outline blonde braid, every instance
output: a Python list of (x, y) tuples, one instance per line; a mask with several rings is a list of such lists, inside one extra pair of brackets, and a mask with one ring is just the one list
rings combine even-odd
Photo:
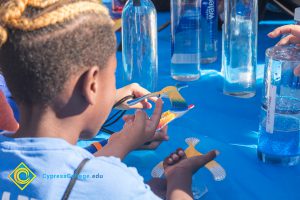
[(29, 0), (28, 5), (29, 5), (36, 8), (45, 8), (49, 6), (54, 4), (60, 0)]
[[(110, 15), (106, 8), (95, 1), (85, 1), (75, 2), (68, 4), (63, 5), (55, 10), (50, 11), (42, 14), (37, 17), (32, 19), (27, 17), (22, 17), (27, 5), (38, 8), (44, 8), (53, 5), (60, 0), (51, 0), (47, 1), (39, 0), (15, 0), (5, 3), (0, 10), (0, 48), (6, 41), (8, 36), (7, 32), (2, 24), (4, 24), (8, 27), (26, 31), (30, 31), (38, 29), (59, 23), (62, 23), (68, 20), (72, 19), (81, 14), (86, 12), (98, 14), (103, 15)], [(112, 19), (108, 20), (110, 25), (114, 25)]]

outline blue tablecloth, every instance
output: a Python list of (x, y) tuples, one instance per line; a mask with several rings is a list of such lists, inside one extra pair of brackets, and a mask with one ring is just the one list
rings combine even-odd
[[(300, 194), (298, 191), (300, 184), (300, 166), (292, 167), (286, 167), (264, 164), (258, 160), (256, 154), (260, 107), (262, 80), (264, 61), (264, 53), (267, 48), (274, 45), (276, 41), (267, 38), (266, 34), (277, 26), (276, 22), (272, 24), (264, 22), (259, 25), (258, 48), (258, 67), (257, 94), (254, 98), (246, 99), (241, 99), (223, 95), (222, 91), (223, 83), (223, 78), (220, 73), (221, 65), (221, 54), (216, 63), (202, 66), (202, 77), (197, 81), (188, 83), (189, 87), (181, 91), (183, 95), (189, 103), (196, 105), (195, 109), (191, 111), (186, 115), (170, 124), (169, 129), (170, 140), (163, 143), (156, 151), (139, 151), (133, 152), (124, 160), (128, 165), (137, 167), (140, 174), (144, 176), (146, 180), (150, 179), (150, 173), (153, 167), (178, 147), (186, 148), (187, 146), (184, 141), (186, 137), (196, 137), (201, 140), (200, 144), (197, 146), (198, 150), (204, 153), (212, 149), (218, 149), (221, 153), (216, 160), (224, 167), (227, 173), (226, 180), (219, 182), (215, 182), (212, 178), (211, 174), (205, 169), (200, 169), (196, 175), (194, 180), (196, 185), (204, 184), (208, 187), (208, 192), (202, 199), (240, 199), (244, 200), (251, 199), (300, 199)], [(170, 76), (170, 27), (158, 34), (159, 81), (159, 88), (169, 85), (175, 85), (176, 81), (172, 80)], [(162, 13), (158, 15), (158, 26), (170, 20), (170, 13)], [(120, 71), (122, 67), (122, 62), (121, 53), (117, 52), (118, 64), (118, 86), (122, 86)], [(219, 33), (219, 52), (221, 52), (221, 33)], [(112, 129), (117, 130), (121, 128), (121, 122)], [(81, 146), (87, 145), (90, 142), (80, 142)], [(120, 33), (117, 33), (117, 37), (120, 38)]]

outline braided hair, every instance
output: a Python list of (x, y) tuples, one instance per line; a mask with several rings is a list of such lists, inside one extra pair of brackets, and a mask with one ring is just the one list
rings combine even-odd
[(25, 105), (47, 105), (63, 90), (64, 85), (71, 75), (75, 74), (88, 67), (97, 66), (101, 69), (105, 67), (110, 56), (115, 53), (115, 49), (116, 43), (113, 28), (113, 22), (109, 16), (107, 9), (94, 0), (0, 0), (0, 66), (8, 85), (16, 101)]

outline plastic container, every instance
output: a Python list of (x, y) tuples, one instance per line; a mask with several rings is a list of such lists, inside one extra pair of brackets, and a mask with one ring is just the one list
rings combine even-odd
[(256, 86), (255, 88), (256, 78), (257, 52), (257, 37), (258, 15), (257, 0), (227, 0), (225, 3), (225, 19), (223, 29), (223, 50), (222, 61), (224, 76), (224, 86), (223, 90), (224, 94), (230, 95), (243, 98), (249, 98), (255, 96), (256, 92)]
[(157, 58), (157, 16), (155, 8), (151, 0), (129, 0), (126, 4), (122, 13), (122, 56), (124, 73), (123, 76), (126, 84), (137, 82), (143, 87), (151, 91), (155, 91), (156, 89), (158, 73)]
[(276, 46), (266, 50), (266, 61), (264, 79), (263, 95), (261, 108), (260, 127), (260, 133), (258, 141), (258, 156), (263, 162), (270, 163), (276, 163), (286, 165), (296, 165), (300, 159), (300, 120), (300, 78), (294, 74), (294, 68), (300, 68), (300, 49), (295, 46)]
[(200, 53), (200, 29), (201, 31), (200, 22), (200, 5), (201, 1), (195, 0), (172, 0), (171, 3), (171, 33), (172, 37), (171, 44), (171, 77), (176, 80), (183, 81), (191, 81), (196, 80), (200, 78), (200, 64), (201, 60)]

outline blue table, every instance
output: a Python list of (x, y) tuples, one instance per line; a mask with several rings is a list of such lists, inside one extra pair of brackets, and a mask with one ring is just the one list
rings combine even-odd
[[(263, 199), (300, 199), (300, 194), (298, 191), (300, 184), (300, 165), (293, 167), (285, 167), (265, 164), (259, 161), (256, 154), (258, 130), (264, 56), (265, 49), (274, 45), (276, 41), (267, 38), (266, 34), (281, 24), (274, 22), (271, 24), (265, 21), (259, 25), (258, 48), (258, 66), (257, 93), (256, 97), (248, 99), (241, 99), (223, 95), (222, 91), (223, 83), (223, 78), (220, 73), (221, 65), (221, 55), (219, 55), (218, 61), (213, 64), (202, 66), (202, 77), (197, 81), (189, 83), (187, 89), (182, 90), (183, 95), (189, 103), (196, 105), (195, 109), (191, 111), (186, 115), (170, 124), (169, 129), (170, 140), (163, 143), (156, 151), (139, 151), (133, 152), (124, 160), (128, 165), (137, 167), (139, 172), (146, 180), (150, 180), (150, 173), (153, 167), (171, 152), (179, 147), (186, 148), (187, 146), (184, 141), (186, 137), (198, 137), (201, 141), (197, 147), (199, 151), (204, 153), (212, 149), (218, 149), (221, 153), (216, 160), (224, 167), (227, 173), (226, 180), (219, 182), (215, 182), (209, 172), (205, 169), (200, 169), (195, 176), (195, 185), (201, 185), (205, 184), (208, 188), (208, 192), (202, 199), (240, 199), (244, 200)], [(159, 76), (158, 88), (163, 88), (164, 86), (176, 84), (176, 81), (172, 80), (170, 76), (170, 26), (158, 34)], [(169, 13), (162, 13), (158, 15), (158, 25), (161, 25), (170, 19)], [(121, 80), (120, 71), (122, 67), (122, 60), (121, 53), (117, 52), (118, 65), (117, 80)], [(121, 127), (121, 121), (113, 129), (118, 131)], [(78, 143), (83, 147), (92, 141)], [(122, 86), (123, 82), (118, 82), (118, 86)], [(219, 43), (219, 50), (221, 50), (221, 42)], [(118, 40), (121, 33), (117, 33)], [(219, 37), (221, 41), (221, 33), (219, 33)], [(97, 137), (106, 137), (102, 135)]]

